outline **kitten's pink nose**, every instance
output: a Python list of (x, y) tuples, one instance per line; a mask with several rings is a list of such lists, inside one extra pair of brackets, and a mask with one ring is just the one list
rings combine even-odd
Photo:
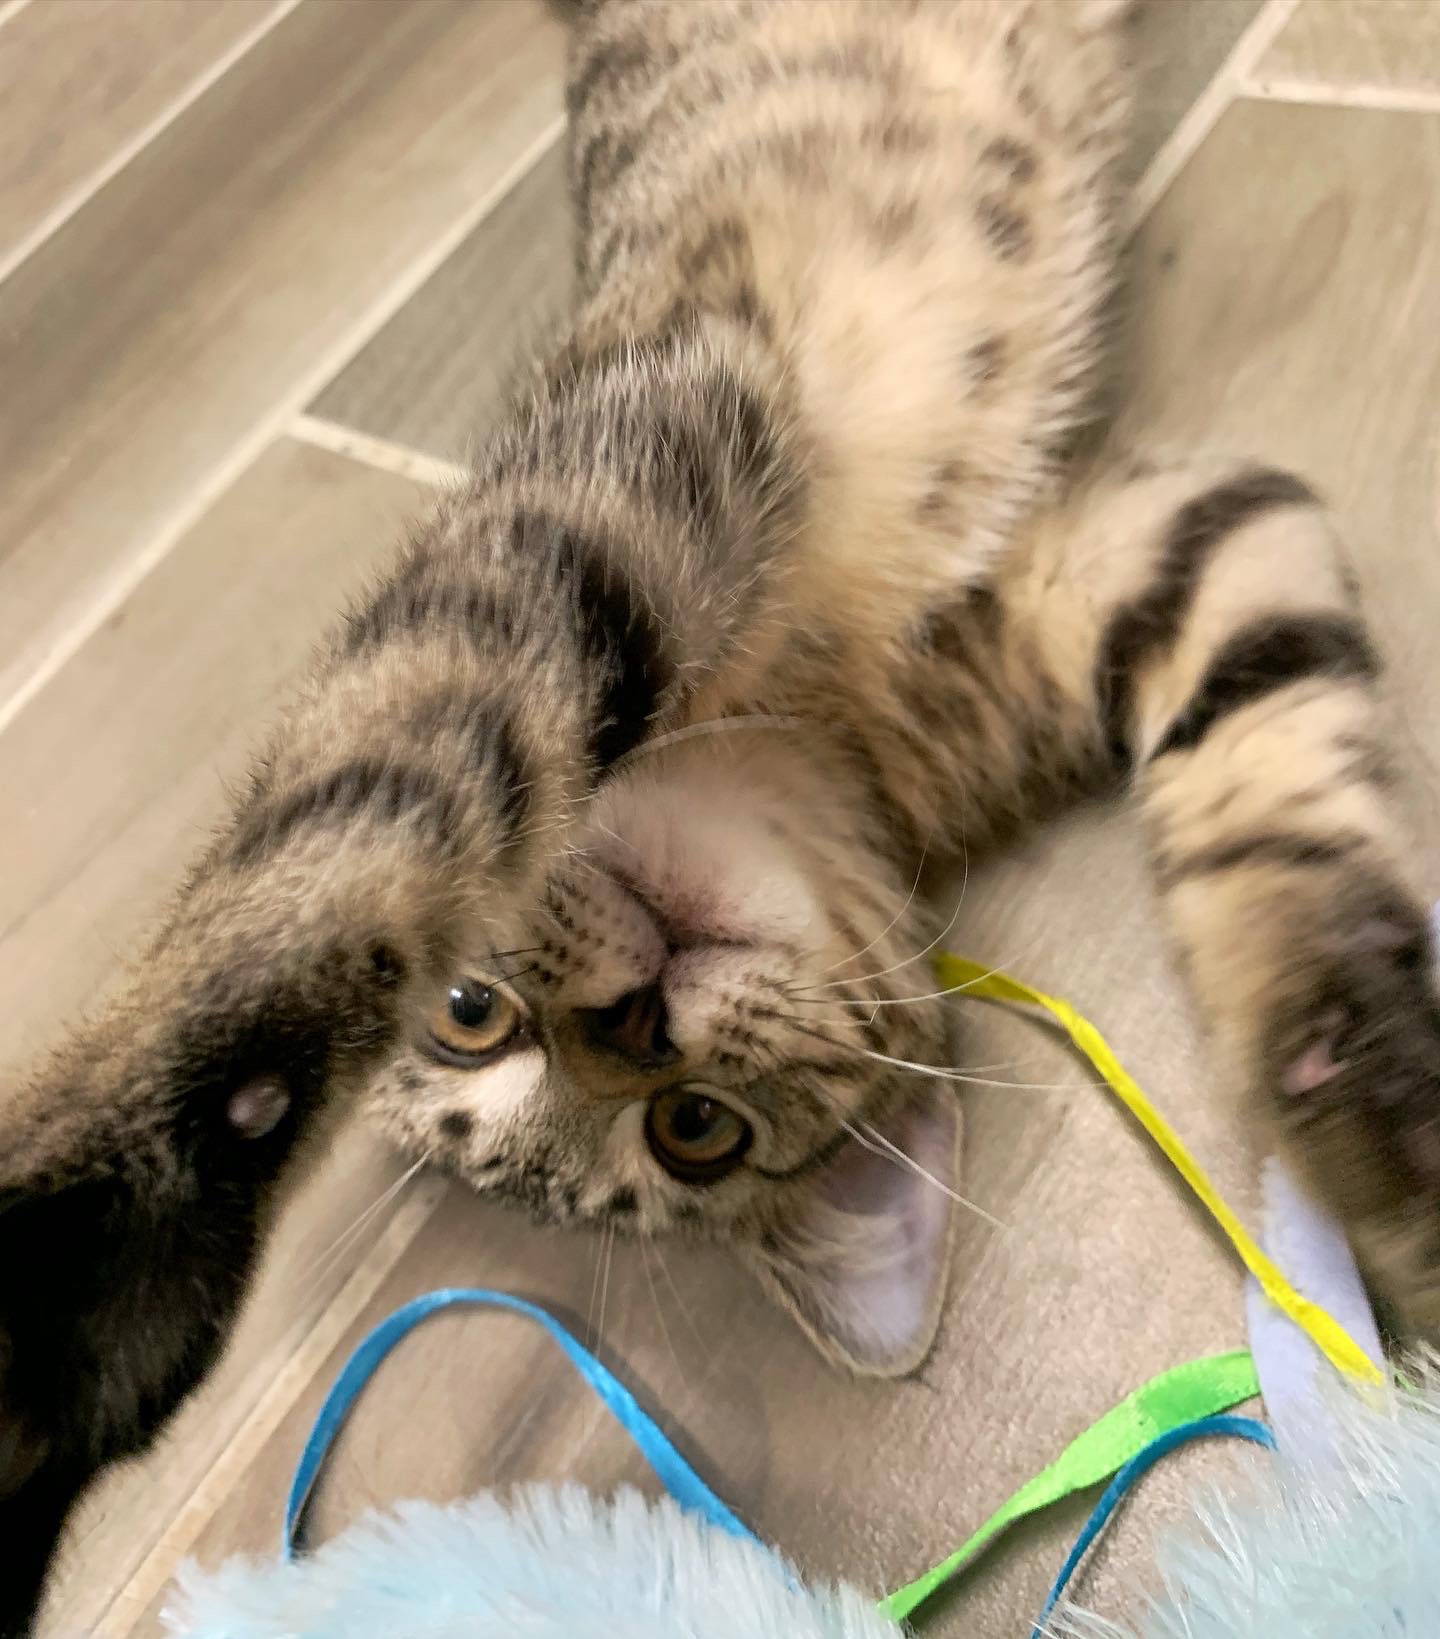
[(649, 1068), (660, 1068), (675, 1062), (681, 1054), (669, 1036), (666, 1003), (658, 985), (652, 984), (627, 993), (608, 1007), (581, 1010), (582, 1025), (587, 1042), (593, 1047), (623, 1056), (634, 1063)]

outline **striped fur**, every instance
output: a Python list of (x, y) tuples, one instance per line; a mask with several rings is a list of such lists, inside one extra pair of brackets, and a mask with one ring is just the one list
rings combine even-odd
[[(4, 1095), (0, 1184), (0, 1632), (20, 1631), (68, 1504), (99, 1468), (143, 1448), (222, 1347), (266, 1227), (302, 1159), (356, 1105), (418, 1154), (549, 1216), (731, 1241), (830, 1354), (869, 1371), (903, 1371), (924, 1355), (943, 1290), (949, 1208), (887, 1145), (944, 1182), (956, 1168), (956, 1099), (933, 1067), (950, 1051), (922, 953), (946, 922), (916, 889), (923, 870), (1033, 824), (1078, 794), (1128, 779), (1149, 820), (1159, 891), (1225, 1063), (1349, 1219), (1377, 1274), (1422, 1319), (1436, 1312), (1439, 1028), (1424, 919), (1405, 880), (1376, 705), (1376, 661), (1321, 507), (1297, 478), (1240, 464), (1129, 459), (1073, 475), (1061, 458), (1087, 408), (1114, 238), (1111, 174), (1129, 103), (1121, 0), (600, 1), (578, 8), (569, 99), (582, 296), (570, 335), (527, 375), (470, 480), (418, 528), (391, 572), (334, 633), (126, 991)], [(655, 1126), (670, 1099), (690, 1093), (744, 1125), (722, 1170), (662, 1167)], [(489, 984), (524, 1020), (504, 1049), (472, 1061), (445, 1047), (435, 1021), (462, 980)]]

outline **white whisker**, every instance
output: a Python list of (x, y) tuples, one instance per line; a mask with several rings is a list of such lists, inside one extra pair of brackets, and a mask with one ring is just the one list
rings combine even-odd
[(651, 1262), (651, 1242), (642, 1236), (640, 1242), (642, 1263), (651, 1294), (657, 1320), (675, 1370), (678, 1381), (684, 1381), (685, 1374), (663, 1313), (663, 1309), (654, 1278)]
[(1017, 1090), (1038, 1091), (1070, 1091), (1100, 1087), (1105, 1084), (1094, 1080), (1062, 1083), (1025, 1083), (985, 1078), (966, 1074), (954, 1069), (905, 1060), (882, 1054), (870, 1049), (855, 1049), (865, 1057), (890, 1066), (955, 1082)]
[(998, 1230), (1008, 1233), (1011, 1226), (948, 1185), (867, 1122), (862, 1125), (863, 1131), (845, 1120), (841, 1126), (863, 1147), (904, 1167), (932, 1185), (955, 1203), (968, 1210)]
[(799, 986), (798, 990), (825, 989), (870, 982), (887, 976), (908, 966), (932, 953), (949, 935), (959, 918), (968, 887), (969, 863), (967, 847), (964, 856), (964, 872), (960, 894), (953, 912), (946, 925), (934, 939), (915, 955), (876, 972), (847, 979), (826, 981), (821, 983)]
[(295, 1276), (296, 1285), (303, 1283), (303, 1293), (308, 1296), (321, 1282), (339, 1257), (385, 1207), (427, 1163), (423, 1156), (403, 1172), (366, 1208), (354, 1219), (352, 1223)]
[(654, 1251), (663, 1277), (674, 1296), (681, 1316), (702, 1351), (708, 1354), (712, 1352), (686, 1304), (665, 1258), (663, 1249), (657, 1241), (654, 1245)]
[(596, 1257), (586, 1321), (586, 1347), (592, 1347), (595, 1341), (594, 1320), (602, 1266), (604, 1261), (604, 1255), (612, 1225), (608, 1223), (603, 1228), (596, 1244)]
[(862, 1122), (858, 1128), (851, 1120), (844, 1104), (829, 1089), (821, 1089), (841, 1115), (840, 1126), (862, 1147), (913, 1172), (953, 1201), (1003, 1232), (1009, 1232), (1010, 1226), (944, 1182), (868, 1122)]
[(923, 848), (911, 889), (900, 909), (886, 926), (868, 943), (852, 954), (822, 969), (822, 974), (831, 972), (836, 968), (857, 960), (871, 950), (896, 927), (909, 910), (914, 901), (922, 876), (934, 830), (933, 825)]
[(595, 1335), (595, 1346), (599, 1346), (603, 1341), (615, 1242), (615, 1228), (613, 1223), (607, 1226), (606, 1247), (604, 1261), (604, 1271), (601, 1289), (599, 1314)]
[[(595, 828), (619, 845), (638, 855), (638, 850), (633, 842), (623, 837), (612, 828), (599, 821), (594, 821)], [(599, 872), (600, 868), (593, 860), (584, 855), (584, 863), (594, 871)]]
[(940, 999), (961, 993), (1004, 971), (1010, 964), (1006, 963), (993, 968), (970, 980), (932, 992), (904, 997), (874, 999), (870, 998), (809, 998), (797, 995), (788, 995), (786, 999), (794, 1005), (871, 1008), (871, 1022), (878, 1009), (909, 1005)]
[(1056, 1083), (1027, 1083), (998, 1080), (965, 1073), (956, 1069), (901, 1059), (849, 1042), (836, 1041), (798, 1018), (790, 1019), (795, 1029), (843, 1053), (852, 1053), (889, 1066), (953, 1082), (1017, 1090), (1050, 1091), (1065, 1091), (1096, 1088), (1106, 1084), (1099, 1081)]
[(684, 726), (643, 742), (614, 765), (617, 769), (632, 761), (667, 747), (696, 737), (754, 727), (794, 730), (803, 727), (834, 727), (820, 720), (756, 713), (717, 718)]

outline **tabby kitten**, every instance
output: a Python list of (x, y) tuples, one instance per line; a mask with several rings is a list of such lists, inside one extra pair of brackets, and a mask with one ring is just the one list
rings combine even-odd
[(924, 953), (949, 930), (916, 883), (958, 847), (1001, 839), (1079, 792), (1127, 776), (1150, 821), (1157, 881), (1219, 1046), (1388, 1282), (1423, 1317), (1435, 1311), (1437, 1013), (1425, 919), (1402, 875), (1372, 688), (1376, 664), (1323, 513), (1301, 481), (1247, 465), (1131, 463), (1061, 488), (1056, 455), (1084, 411), (1116, 241), (1112, 169), (1126, 135), (1125, 0), (598, 1), (576, 20), (569, 102), (581, 296), (570, 339), (526, 381), (464, 490), (446, 497), (372, 597), (342, 624), (123, 995), (4, 1099), (0, 1186), (0, 1628), (22, 1629), (67, 1508), (100, 1467), (142, 1449), (222, 1348), (283, 1183), (341, 1115), (363, 1107), (413, 1151), (552, 1217), (728, 1240), (833, 1357), (873, 1373), (913, 1368), (932, 1338), (943, 1282), (958, 1128), (944, 1024)]

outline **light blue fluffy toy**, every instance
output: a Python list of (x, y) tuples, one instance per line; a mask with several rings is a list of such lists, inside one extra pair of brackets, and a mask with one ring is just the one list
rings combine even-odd
[(1201, 1500), (1194, 1526), (1160, 1548), (1160, 1595), (1133, 1629), (1073, 1610), (1054, 1622), (1054, 1631), (1078, 1639), (1440, 1639), (1440, 1373), (1432, 1359), (1411, 1365), (1411, 1386), (1368, 1400), (1363, 1391), (1335, 1385), (1325, 1398), (1333, 1429), (1333, 1451), (1311, 1450), (1296, 1458), (1277, 1453), (1240, 1495), (1213, 1490)]
[[(232, 1560), (214, 1572), (183, 1568), (164, 1614), (170, 1633), (192, 1639), (639, 1639), (900, 1639), (902, 1629), (879, 1613), (872, 1596), (846, 1585), (807, 1587), (779, 1557), (753, 1537), (693, 1473), (621, 1386), (546, 1315), (502, 1294), (441, 1294), (413, 1304), (364, 1346), (334, 1389), (298, 1473), (287, 1520), (288, 1539), (345, 1413), (379, 1358), (424, 1314), (458, 1298), (495, 1302), (540, 1317), (626, 1426), (674, 1494), (656, 1503), (629, 1489), (603, 1501), (574, 1486), (525, 1488), (503, 1503), (489, 1493), (450, 1507), (412, 1501), (366, 1517), (338, 1539), (298, 1559)], [(1212, 1491), (1202, 1500), (1191, 1528), (1160, 1548), (1158, 1594), (1136, 1627), (1122, 1627), (1071, 1606), (1056, 1614), (1044, 1632), (1073, 1639), (1440, 1639), (1440, 1368), (1429, 1358), (1411, 1364), (1406, 1388), (1370, 1392), (1329, 1381), (1322, 1393), (1323, 1437), (1300, 1438), (1293, 1416), (1281, 1420), (1282, 1452), (1267, 1459), (1243, 1494)], [(1025, 1639), (1030, 1624), (1016, 1620), (1015, 1639)]]
[[(162, 1616), (170, 1632), (188, 1639), (630, 1639), (900, 1639), (901, 1630), (877, 1612), (873, 1599), (845, 1585), (807, 1588), (787, 1564), (755, 1537), (694, 1471), (622, 1383), (547, 1312), (509, 1294), (461, 1289), (435, 1291), (397, 1310), (358, 1347), (326, 1399), (299, 1465), (286, 1510), (283, 1557), (267, 1561), (231, 1560), (214, 1573), (183, 1566)], [(294, 1558), (306, 1504), (349, 1409), (384, 1356), (430, 1314), (457, 1305), (499, 1308), (527, 1316), (545, 1329), (635, 1442), (670, 1494), (654, 1504), (632, 1489), (603, 1501), (574, 1486), (533, 1486), (503, 1502), (488, 1493), (450, 1507), (412, 1501), (365, 1517), (337, 1540)]]
[(900, 1630), (877, 1613), (874, 1602), (852, 1588), (805, 1590), (767, 1548), (721, 1531), (667, 1499), (652, 1504), (631, 1489), (605, 1502), (576, 1487), (536, 1486), (501, 1502), (489, 1493), (450, 1508), (413, 1502), (365, 1520), (303, 1561), (256, 1564), (233, 1561), (211, 1576), (186, 1568), (165, 1618), (172, 1631), (196, 1639), (504, 1639), (810, 1639), (899, 1639)]
[[(852, 1587), (805, 1589), (770, 1551), (666, 1500), (652, 1504), (631, 1490), (604, 1502), (575, 1487), (534, 1487), (502, 1503), (489, 1494), (452, 1507), (413, 1502), (366, 1518), (337, 1540), (294, 1562), (231, 1562), (209, 1574), (191, 1566), (182, 1571), (165, 1616), (170, 1632), (191, 1639), (678, 1639), (898, 1639), (901, 1630), (878, 1613), (873, 1600)], [(1071, 1608), (1053, 1619), (1050, 1632), (1081, 1639), (1436, 1639), (1440, 1634), (1440, 1376), (1426, 1366), (1414, 1392), (1396, 1392), (1378, 1407), (1350, 1388), (1334, 1393), (1339, 1462), (1271, 1458), (1244, 1495), (1213, 1492), (1201, 1503), (1193, 1529), (1161, 1547), (1160, 1596), (1133, 1629)], [(1029, 1623), (1016, 1622), (1015, 1639), (1025, 1639)]]
[[(441, 1291), (407, 1305), (363, 1342), (330, 1393), (300, 1464), (287, 1509), (283, 1558), (267, 1562), (233, 1560), (212, 1573), (185, 1566), (165, 1612), (166, 1627), (182, 1639), (782, 1639), (900, 1639), (903, 1630), (879, 1611), (872, 1596), (845, 1585), (809, 1587), (713, 1494), (619, 1381), (543, 1310), (503, 1293)], [(1036, 1628), (1016, 1618), (1018, 1639), (1440, 1639), (1440, 1355), (1411, 1360), (1401, 1386), (1382, 1389), (1342, 1384), (1311, 1343), (1254, 1290), (1250, 1307), (1251, 1354), (1274, 1433), (1249, 1425), (1278, 1446), (1243, 1492), (1209, 1491), (1189, 1528), (1159, 1550), (1156, 1594), (1137, 1626), (1125, 1628), (1069, 1605)], [(415, 1501), (365, 1518), (336, 1541), (298, 1559), (292, 1556), (306, 1502), (348, 1410), (383, 1356), (425, 1316), (460, 1302), (523, 1312), (543, 1326), (631, 1435), (671, 1495), (653, 1504), (631, 1489), (605, 1502), (573, 1486), (529, 1488), (503, 1503), (489, 1493), (448, 1508)], [(1379, 1336), (1344, 1237), (1277, 1168), (1264, 1175), (1268, 1239), (1309, 1292), (1323, 1301), (1374, 1362), (1382, 1361)], [(1144, 1454), (1117, 1476), (1091, 1519), (1097, 1531), (1106, 1520)], [(1089, 1526), (1056, 1583), (1053, 1604), (1091, 1537)]]

